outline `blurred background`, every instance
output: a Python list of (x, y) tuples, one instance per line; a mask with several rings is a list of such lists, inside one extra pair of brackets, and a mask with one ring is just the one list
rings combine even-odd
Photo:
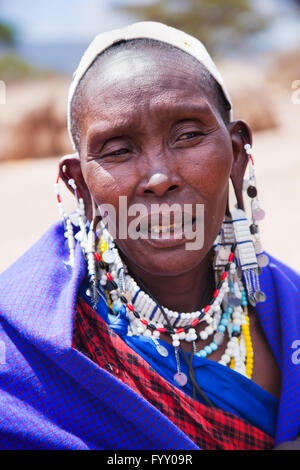
[(267, 213), (260, 225), (262, 240), (267, 251), (299, 271), (300, 265), (299, 235), (300, 229), (300, 0), (104, 0), (71, 0), (44, 2), (36, 0), (0, 0), (0, 187), (1, 215), (0, 238), (0, 273), (7, 267), (39, 238), (48, 227), (59, 218), (53, 188), (57, 173), (57, 164), (60, 156), (71, 151), (66, 128), (66, 112), (67, 92), (71, 77), (85, 49), (96, 34), (140, 20), (157, 20), (179, 28), (194, 35), (204, 42), (216, 61), (233, 100), (235, 117), (248, 121), (254, 132), (253, 144), (261, 204)]

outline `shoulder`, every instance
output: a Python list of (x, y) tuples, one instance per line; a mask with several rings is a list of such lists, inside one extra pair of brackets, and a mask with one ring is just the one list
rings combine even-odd
[(66, 302), (67, 297), (71, 305), (76, 295), (79, 283), (83, 277), (84, 264), (79, 244), (77, 244), (75, 269), (71, 269), (65, 264), (69, 258), (69, 252), (64, 235), (64, 228), (60, 222), (50, 227), (44, 235), (12, 265), (0, 275), (0, 320), (6, 322), (18, 331), (30, 330), (35, 329), (35, 322), (46, 324), (50, 318), (54, 318)]
[(292, 268), (288, 265), (274, 257), (268, 253), (266, 253), (270, 260), (270, 262), (268, 266), (262, 270), (262, 277), (268, 277), (272, 279), (273, 284), (279, 288), (282, 287), (291, 290), (300, 294), (300, 272)]

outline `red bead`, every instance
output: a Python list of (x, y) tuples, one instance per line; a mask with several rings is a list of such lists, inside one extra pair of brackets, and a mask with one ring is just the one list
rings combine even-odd
[(228, 274), (228, 272), (224, 271), (222, 275), (221, 280), (225, 280)]
[(229, 262), (232, 262), (234, 258), (234, 253), (230, 253), (230, 255), (228, 259)]
[(184, 332), (185, 331), (184, 328), (178, 328), (180, 329), (176, 329), (176, 333), (178, 334)]
[(99, 253), (96, 252), (95, 254), (95, 258), (99, 263), (101, 261), (101, 257)]
[(133, 305), (128, 303), (127, 306), (128, 309), (133, 312), (134, 310), (134, 309)]
[(208, 305), (204, 308), (203, 312), (204, 310), (204, 313), (207, 313), (210, 309), (210, 307), (212, 306)]
[(142, 323), (147, 326), (148, 325), (148, 321), (146, 319), (142, 319), (140, 320), (141, 322)]
[(215, 299), (218, 295), (220, 291), (219, 289), (216, 289), (213, 295), (213, 296)]
[(166, 332), (166, 328), (157, 328), (157, 332), (158, 331), (162, 333), (165, 333)]
[(191, 323), (191, 326), (195, 326), (199, 323), (199, 319), (198, 318), (194, 319)]
[(111, 281), (113, 281), (113, 279), (110, 273), (107, 273), (106, 275), (108, 280)]

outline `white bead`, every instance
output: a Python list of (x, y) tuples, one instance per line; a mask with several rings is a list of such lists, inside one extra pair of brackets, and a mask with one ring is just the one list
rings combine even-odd
[(179, 347), (180, 345), (180, 341), (176, 340), (175, 339), (172, 343), (174, 347)]
[(206, 333), (209, 335), (211, 335), (213, 332), (214, 331), (212, 327), (210, 326), (209, 326), (205, 328)]
[(230, 362), (230, 358), (227, 354), (223, 354), (221, 358), (222, 361), (226, 363), (225, 364), (229, 363)]
[(204, 330), (200, 332), (200, 337), (202, 340), (206, 340), (208, 337), (208, 335), (206, 331)]

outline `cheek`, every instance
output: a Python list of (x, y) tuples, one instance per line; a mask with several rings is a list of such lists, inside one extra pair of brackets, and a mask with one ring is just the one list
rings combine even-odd
[[(97, 206), (111, 205), (115, 209), (115, 213), (119, 214), (119, 196), (126, 196), (129, 205), (132, 195), (132, 191), (136, 184), (136, 177), (134, 169), (126, 168), (126, 165), (121, 165), (116, 169), (115, 167), (107, 168), (97, 162), (89, 162), (83, 170), (84, 177), (92, 197)], [(116, 219), (117, 225), (118, 223), (118, 219)]]
[(187, 155), (181, 167), (182, 174), (184, 174), (185, 181), (204, 197), (207, 203), (217, 201), (221, 198), (227, 190), (228, 182), (230, 176), (233, 158), (232, 148), (230, 140), (220, 133), (218, 136), (208, 136), (201, 146), (196, 150)]

